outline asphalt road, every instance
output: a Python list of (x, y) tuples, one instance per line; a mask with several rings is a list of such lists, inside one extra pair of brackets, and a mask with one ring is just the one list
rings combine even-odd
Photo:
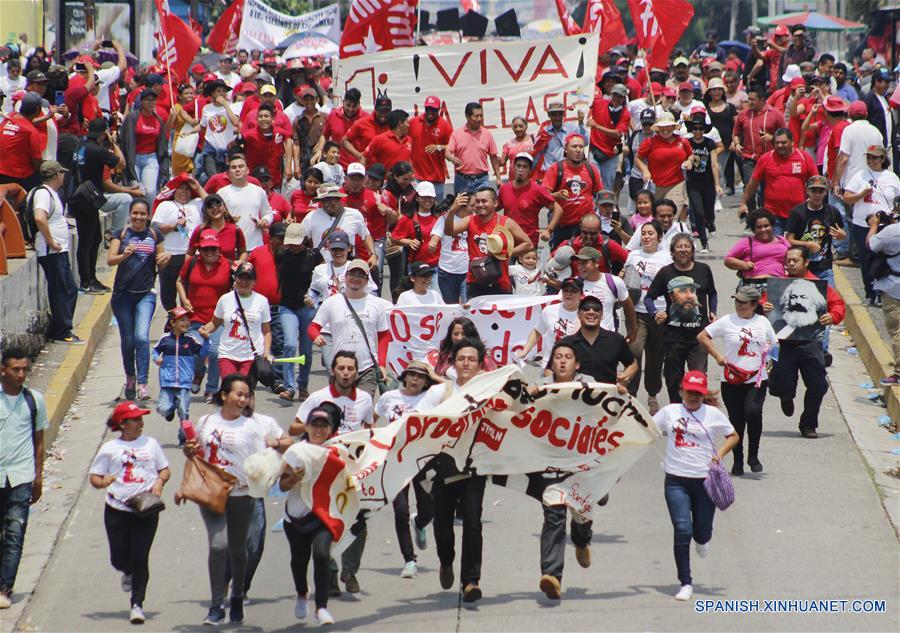
[[(538, 590), (541, 513), (539, 503), (512, 491), (488, 486), (484, 506), (483, 600), (472, 608), (462, 606), (457, 592), (440, 590), (437, 575), (438, 561), (429, 530), (429, 549), (419, 553), (419, 577), (407, 581), (399, 578), (403, 563), (394, 532), (390, 507), (370, 517), (368, 541), (360, 575), (362, 594), (334, 599), (328, 604), (340, 630), (416, 631), (671, 630), (738, 630), (895, 631), (899, 629), (898, 542), (831, 390), (824, 401), (818, 441), (800, 439), (795, 420), (786, 419), (773, 399), (767, 400), (761, 454), (766, 472), (736, 480), (737, 503), (717, 516), (710, 557), (692, 560), (696, 600), (757, 600), (762, 610), (765, 600), (884, 600), (884, 613), (705, 613), (693, 602), (675, 602), (678, 585), (672, 553), (672, 530), (663, 496), (662, 441), (627, 473), (594, 523), (593, 566), (582, 570), (569, 547), (561, 602), (552, 603)], [(60, 443), (67, 450), (61, 466), (68, 474), (84, 472), (84, 486), (72, 503), (69, 520), (18, 628), (33, 631), (119, 631), (133, 628), (127, 621), (129, 601), (119, 588), (119, 575), (110, 567), (103, 523), (103, 494), (88, 487), (86, 469), (104, 436), (103, 425), (122, 380), (117, 331), (111, 328), (87, 381), (79, 406), (79, 421)], [(145, 607), (148, 631), (198, 630), (208, 607), (205, 531), (197, 507), (171, 505), (162, 515), (150, 561), (151, 577)], [(264, 557), (254, 580), (242, 630), (275, 631), (315, 626), (311, 617), (303, 624), (293, 617), (294, 596), (285, 535), (270, 530), (282, 512), (279, 498), (267, 500), (269, 527)], [(735, 276), (717, 262), (742, 232), (730, 213), (721, 216), (710, 254), (702, 257), (715, 267), (721, 313), (730, 312)], [(175, 426), (152, 414), (146, 419), (145, 433), (160, 439), (173, 466), (172, 495), (184, 460), (174, 444)], [(287, 427), (295, 411), (268, 395), (257, 406)], [(191, 413), (195, 419), (211, 408), (195, 402)], [(324, 373), (316, 372), (313, 387), (325, 385)], [(833, 345), (847, 346), (835, 332)], [(158, 317), (152, 334), (162, 330)], [(850, 371), (836, 365), (831, 373)]]

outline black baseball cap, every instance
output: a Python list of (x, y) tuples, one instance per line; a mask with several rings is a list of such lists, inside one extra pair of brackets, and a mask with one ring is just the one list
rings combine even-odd
[(285, 237), (287, 225), (282, 222), (277, 222), (268, 227), (269, 237)]
[(268, 169), (264, 166), (258, 166), (252, 171), (252, 175), (256, 178), (261, 181), (267, 179), (271, 179), (272, 176)]
[(432, 276), (434, 272), (433, 268), (424, 262), (414, 262), (410, 267), (410, 276)]
[(574, 288), (580, 292), (584, 290), (584, 281), (579, 277), (571, 276), (562, 281), (560, 288), (564, 289), (568, 287)]
[(382, 180), (385, 178), (386, 172), (384, 165), (380, 163), (375, 163), (367, 168), (366, 175), (372, 178)]

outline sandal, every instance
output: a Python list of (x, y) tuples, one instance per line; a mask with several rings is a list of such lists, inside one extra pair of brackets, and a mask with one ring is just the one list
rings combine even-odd
[(294, 390), (289, 388), (285, 388), (280, 392), (278, 394), (279, 398), (289, 401), (293, 401), (295, 396)]
[(279, 395), (287, 389), (287, 387), (281, 383), (277, 383), (272, 389), (272, 392), (277, 395)]

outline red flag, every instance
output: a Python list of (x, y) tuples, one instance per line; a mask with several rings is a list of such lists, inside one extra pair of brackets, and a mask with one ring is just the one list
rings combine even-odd
[(175, 15), (169, 12), (165, 0), (156, 0), (156, 6), (159, 13), (160, 30), (157, 34), (158, 50), (157, 57), (176, 78), (186, 78), (190, 64), (200, 49), (200, 40), (187, 24)]
[(209, 33), (206, 41), (208, 48), (219, 53), (234, 54), (236, 49), (239, 37), (245, 0), (236, 0), (227, 7)]
[(589, 0), (586, 11), (584, 28), (584, 32), (600, 31), (600, 41), (599, 54), (603, 54), (616, 46), (627, 44), (628, 39), (620, 13), (613, 0)]
[(340, 43), (340, 57), (343, 58), (406, 46), (413, 46), (415, 42), (416, 8), (419, 0), (354, 0), (345, 23)]
[(694, 14), (694, 7), (685, 0), (628, 0), (636, 33), (638, 46), (646, 51), (649, 67), (666, 68), (669, 54), (675, 47)]
[(192, 17), (189, 17), (190, 27), (193, 32), (199, 37), (202, 38), (203, 30), (201, 23)]
[(578, 34), (582, 32), (581, 28), (570, 15), (564, 3), (564, 0), (556, 0), (556, 6), (563, 29), (566, 35), (571, 35)]

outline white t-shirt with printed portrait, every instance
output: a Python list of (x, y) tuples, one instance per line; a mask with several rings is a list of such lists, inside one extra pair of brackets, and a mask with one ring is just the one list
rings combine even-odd
[(134, 512), (124, 503), (130, 498), (145, 491), (150, 490), (158, 477), (158, 472), (168, 467), (169, 463), (159, 443), (153, 438), (143, 435), (132, 441), (125, 441), (121, 439), (115, 439), (103, 444), (91, 464), (90, 474), (103, 476), (114, 475), (116, 479), (107, 487), (106, 503), (114, 509), (126, 512)]
[(232, 420), (226, 420), (219, 412), (201, 418), (196, 426), (200, 444), (208, 461), (237, 477), (238, 481), (230, 496), (245, 496), (249, 494), (244, 463), (249, 456), (266, 449), (266, 439), (279, 439), (285, 433), (270, 416), (241, 416)]
[(710, 463), (717, 449), (709, 440), (717, 441), (736, 432), (726, 416), (716, 408), (702, 404), (697, 411), (689, 412), (683, 404), (671, 404), (663, 408), (654, 416), (654, 420), (663, 434), (667, 436), (667, 452), (663, 463), (664, 471), (668, 474), (690, 478), (706, 478)]
[[(305, 230), (305, 234), (309, 237), (314, 247), (318, 247), (325, 233), (329, 231), (334, 224), (335, 217), (331, 216), (322, 207), (317, 207), (309, 212), (303, 219), (301, 223)], [(365, 219), (361, 212), (353, 208), (345, 207), (344, 212), (334, 230), (340, 229), (347, 233), (352, 248), (358, 235), (363, 240), (370, 235)], [(323, 246), (321, 251), (323, 258), (326, 263), (331, 261), (331, 252)]]
[(377, 416), (384, 418), (386, 424), (390, 424), (400, 419), (406, 412), (415, 411), (417, 406), (425, 396), (427, 389), (416, 395), (405, 395), (400, 388), (383, 393), (376, 404), (374, 410)]
[(324, 327), (328, 326), (332, 336), (333, 352), (342, 351), (351, 351), (355, 353), (360, 373), (373, 366), (372, 356), (378, 356), (378, 332), (389, 330), (387, 304), (383, 299), (367, 295), (361, 299), (353, 299), (349, 300), (365, 329), (365, 338), (347, 304), (344, 294), (337, 294), (326, 299), (319, 308), (312, 322)]
[[(584, 280), (584, 294), (598, 297), (603, 305), (603, 313), (601, 323), (601, 328), (611, 331), (616, 331), (615, 324), (615, 302), (623, 302), (629, 297), (628, 290), (621, 278), (610, 273), (601, 273), (599, 279), (595, 281)], [(610, 287), (609, 280), (611, 280), (615, 290), (615, 296)]]
[(579, 330), (580, 324), (578, 317), (577, 310), (572, 311), (566, 310), (561, 302), (543, 306), (536, 329), (541, 336), (541, 355), (546, 358), (555, 343), (566, 336), (574, 334)]
[(164, 244), (165, 250), (173, 255), (186, 255), (189, 245), (189, 240), (194, 231), (202, 222), (202, 216), (199, 203), (196, 199), (182, 205), (172, 200), (167, 200), (160, 203), (153, 215), (152, 221), (153, 225), (171, 225), (184, 218), (186, 222), (183, 227), (176, 227), (165, 235)]
[[(241, 317), (234, 290), (220, 296), (213, 315), (223, 320), (223, 332), (221, 336), (218, 351), (219, 357), (237, 361), (243, 361), (254, 360), (254, 351), (251, 347), (247, 334), (247, 330)], [(252, 338), (254, 348), (257, 354), (263, 354), (265, 349), (262, 324), (271, 322), (270, 306), (267, 299), (259, 293), (253, 292), (250, 297), (241, 297), (240, 301), (244, 311)]]
[(870, 187), (873, 189), (872, 193), (857, 202), (853, 205), (852, 222), (856, 226), (869, 228), (865, 218), (880, 211), (890, 213), (893, 208), (893, 201), (895, 197), (900, 196), (900, 178), (889, 168), (876, 173), (868, 169), (862, 169), (850, 180), (846, 187), (847, 191), (858, 193)]
[(468, 272), (469, 264), (469, 257), (467, 243), (467, 232), (463, 232), (453, 237), (444, 235), (445, 216), (441, 215), (437, 220), (432, 228), (431, 235), (440, 237), (440, 254), (438, 268), (446, 273), (457, 274), (464, 274)]
[[(234, 139), (236, 131), (223, 106), (213, 103), (209, 103), (202, 109), (200, 120), (201, 127), (205, 128), (205, 143), (212, 149), (224, 151)], [(244, 102), (237, 102), (229, 104), (229, 108), (234, 115), (239, 118)]]
[[(777, 343), (777, 336), (769, 320), (763, 316), (754, 314), (751, 319), (744, 319), (733, 313), (715, 320), (703, 330), (712, 338), (721, 340), (726, 362), (747, 371), (762, 372), (761, 380), (767, 380), (767, 374), (763, 354)], [(756, 373), (744, 383), (747, 384), (756, 383)]]

